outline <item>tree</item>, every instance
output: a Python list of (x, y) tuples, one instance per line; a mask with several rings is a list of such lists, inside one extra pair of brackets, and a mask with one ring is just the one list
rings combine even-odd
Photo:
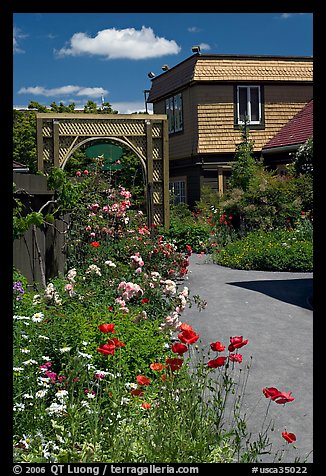
[(23, 111), (13, 110), (13, 159), (28, 166), (30, 173), (37, 173), (37, 161), (36, 138), (36, 117), (34, 111)]
[(229, 186), (232, 188), (238, 188), (244, 191), (247, 191), (259, 168), (259, 166), (253, 156), (254, 141), (249, 138), (247, 124), (245, 121), (245, 125), (242, 129), (242, 142), (237, 145), (236, 150), (235, 157), (235, 161), (232, 165), (231, 170), (231, 176), (229, 180)]

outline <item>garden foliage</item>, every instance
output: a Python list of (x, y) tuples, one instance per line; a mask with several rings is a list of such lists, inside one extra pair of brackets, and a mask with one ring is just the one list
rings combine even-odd
[[(272, 461), (279, 461), (295, 442), (295, 435), (284, 430), (280, 436), (284, 441), (280, 452), (273, 452), (268, 434), (268, 426), (253, 436), (249, 431), (242, 406), (251, 358), (245, 355), (250, 339), (231, 335), (229, 343), (220, 343), (217, 335), (206, 352), (199, 350), (200, 334), (183, 320), (183, 313), (187, 306), (197, 305), (199, 311), (205, 307), (199, 296), (192, 296), (186, 284), (191, 246), (185, 239), (181, 250), (154, 226), (148, 227), (140, 210), (133, 209), (131, 192), (120, 186), (115, 187), (96, 170), (87, 176), (82, 185), (68, 185), (62, 173), (54, 172), (51, 178), (57, 190), (56, 214), (69, 213), (70, 218), (66, 246), (68, 267), (65, 274), (54, 279), (36, 292), (26, 291), (26, 279), (15, 269), (13, 286), (14, 308), (14, 462), (44, 463), (143, 462), (179, 463), (254, 462), (269, 454)], [(262, 404), (289, 405), (294, 401), (291, 391), (266, 386), (260, 395)], [(205, 224), (206, 229), (220, 227), (220, 239), (225, 243), (232, 230), (232, 217), (211, 210), (212, 217)]]

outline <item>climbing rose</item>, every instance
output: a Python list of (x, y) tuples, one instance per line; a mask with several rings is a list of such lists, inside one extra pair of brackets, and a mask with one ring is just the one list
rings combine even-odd
[(220, 343), (222, 342), (213, 342), (215, 343), (211, 343), (210, 346), (213, 351), (222, 352), (225, 350), (225, 346)]
[(287, 431), (283, 432), (282, 431), (282, 436), (288, 443), (292, 443), (296, 441), (296, 435), (292, 433), (288, 433)]
[(232, 353), (235, 349), (240, 348), (247, 344), (248, 342), (248, 340), (243, 340), (243, 337), (241, 336), (237, 336), (233, 337), (230, 337), (230, 343), (228, 349)]
[(224, 365), (225, 363), (226, 357), (222, 356), (212, 360), (210, 360), (207, 365), (211, 368), (216, 368)]
[(110, 332), (113, 333), (115, 332), (114, 328), (115, 324), (102, 324), (98, 326), (98, 328), (101, 332), (106, 333)]

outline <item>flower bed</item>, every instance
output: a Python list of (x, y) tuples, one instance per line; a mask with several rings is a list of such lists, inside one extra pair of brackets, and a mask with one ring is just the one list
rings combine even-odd
[[(242, 397), (247, 380), (243, 375), (250, 370), (244, 354), (250, 340), (241, 336), (232, 336), (228, 345), (219, 342), (216, 335), (206, 353), (199, 352), (200, 337), (197, 331), (183, 320), (183, 313), (187, 306), (196, 304), (200, 310), (206, 305), (185, 286), (191, 250), (189, 244), (183, 254), (173, 244), (163, 239), (153, 228), (149, 230), (143, 223), (141, 214), (131, 211), (131, 196), (124, 188), (105, 196), (106, 202), (91, 200), (79, 213), (79, 220), (73, 218), (70, 230), (69, 267), (66, 274), (53, 280), (37, 294), (26, 291), (26, 280), (15, 271), (14, 278), (14, 462), (53, 463), (128, 462), (132, 463), (247, 462), (259, 461), (262, 454), (271, 454), (271, 459), (282, 458), (282, 452), (293, 446), (296, 436), (285, 428), (279, 439), (284, 439), (284, 447), (278, 455), (273, 454), (268, 436), (268, 427), (263, 429), (255, 439), (248, 433), (245, 418), (241, 411)], [(294, 398), (288, 390), (265, 387), (261, 394), (261, 404), (292, 404)], [(225, 420), (225, 408), (232, 405), (232, 420)]]

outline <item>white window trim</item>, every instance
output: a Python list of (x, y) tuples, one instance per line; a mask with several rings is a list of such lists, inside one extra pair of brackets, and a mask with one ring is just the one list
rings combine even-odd
[[(240, 119), (240, 111), (239, 90), (242, 89), (247, 89), (247, 94), (248, 100), (247, 105), (247, 109), (249, 120), (247, 124), (252, 125), (260, 125), (262, 122), (262, 114), (261, 93), (261, 86), (259, 85), (240, 85), (242, 86), (237, 86), (237, 114), (238, 124), (245, 124), (245, 122)], [(251, 114), (250, 88), (257, 88), (258, 90), (258, 101), (259, 115), (259, 119), (258, 121), (254, 121), (250, 120)]]

